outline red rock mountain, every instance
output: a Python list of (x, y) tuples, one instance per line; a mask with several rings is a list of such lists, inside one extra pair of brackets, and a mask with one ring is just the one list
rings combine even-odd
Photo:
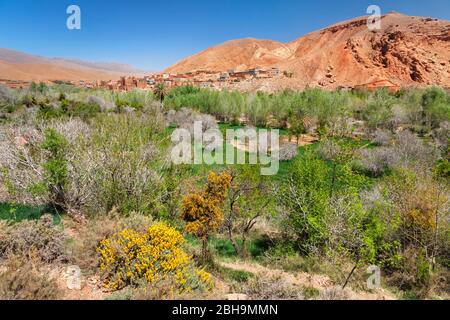
[[(333, 88), (342, 85), (358, 85), (381, 79), (386, 79), (400, 85), (421, 85), (434, 84), (450, 87), (450, 22), (431, 18), (408, 16), (393, 12), (381, 17), (381, 30), (370, 30), (367, 25), (367, 17), (362, 17), (340, 23), (306, 35), (287, 44), (268, 40), (247, 39), (230, 41), (218, 46), (210, 48), (179, 62), (165, 70), (165, 72), (178, 73), (206, 69), (218, 71), (225, 71), (231, 69), (240, 69), (277, 66), (282, 71), (293, 72), (293, 78), (271, 79), (253, 83), (257, 86), (270, 86), (274, 88), (285, 87), (299, 88), (307, 85)], [(250, 90), (256, 88), (245, 88)]]
[(183, 73), (195, 70), (201, 70), (224, 71), (231, 69), (244, 70), (255, 67), (268, 66), (278, 63), (289, 58), (292, 54), (292, 49), (287, 45), (276, 41), (251, 39), (243, 39), (228, 41), (221, 45), (207, 49), (195, 55), (181, 61), (165, 70), (165, 72), (174, 73)]

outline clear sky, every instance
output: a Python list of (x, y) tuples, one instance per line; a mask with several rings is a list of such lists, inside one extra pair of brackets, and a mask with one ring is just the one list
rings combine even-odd
[[(8, 48), (49, 57), (77, 58), (90, 61), (114, 61), (127, 63), (148, 70), (160, 70), (187, 56), (209, 47), (229, 40), (247, 37), (276, 40), (286, 42), (291, 41), (307, 33), (346, 19), (365, 15), (367, 7), (372, 4), (380, 5), (383, 14), (393, 10), (409, 15), (428, 16), (450, 20), (450, 0), (234, 0), (69, 0), (0, 0), (0, 47)], [(71, 3), (81, 7), (81, 30), (67, 30), (66, 25), (67, 15), (66, 10)]]

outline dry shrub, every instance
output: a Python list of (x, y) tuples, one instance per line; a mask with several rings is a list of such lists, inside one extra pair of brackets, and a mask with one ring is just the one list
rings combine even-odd
[(0, 108), (6, 107), (11, 104), (14, 104), (16, 99), (12, 90), (2, 85), (0, 85)]
[(414, 292), (415, 295), (419, 297), (426, 297), (429, 291), (431, 283), (431, 275), (429, 266), (422, 253), (411, 246), (402, 253), (401, 269), (393, 272), (387, 277), (387, 283), (407, 292)]
[(290, 283), (287, 280), (280, 276), (266, 274), (262, 274), (251, 278), (248, 282), (244, 284), (243, 290), (251, 299), (258, 300), (300, 300), (304, 298), (302, 295), (301, 290)]
[(0, 150), (3, 150), (0, 154), (0, 183), (4, 185), (9, 195), (9, 200), (21, 203), (38, 204), (42, 203), (43, 199), (32, 195), (28, 190), (35, 183), (42, 180), (43, 174), (42, 164), (45, 160), (44, 154), (40, 151), (40, 146), (43, 140), (43, 132), (38, 128), (26, 125), (21, 126), (9, 125), (0, 128)]
[(112, 102), (108, 102), (101, 98), (96, 96), (92, 96), (88, 97), (87, 101), (89, 104), (98, 105), (100, 108), (101, 112), (112, 112), (117, 110), (117, 106)]
[(393, 148), (385, 147), (381, 147), (369, 150), (365, 149), (360, 152), (360, 159), (358, 162), (358, 167), (374, 176), (377, 176), (383, 173), (384, 171), (389, 169), (397, 163), (398, 159), (398, 155)]
[(16, 256), (10, 256), (3, 265), (5, 270), (0, 272), (0, 299), (9, 300), (51, 300), (58, 299), (61, 295), (60, 289), (59, 289), (55, 279), (50, 278), (48, 275), (48, 271), (44, 265), (37, 258), (26, 259)]
[(175, 124), (179, 128), (183, 128), (189, 130), (192, 135), (194, 126), (194, 122), (198, 121), (202, 121), (202, 131), (204, 132), (210, 129), (214, 129), (218, 128), (216, 120), (213, 116), (205, 114), (197, 113), (190, 109), (182, 108), (178, 111), (170, 110), (166, 116), (168, 124)]
[(5, 186), (10, 196), (9, 200), (21, 203), (40, 204), (51, 202), (46, 182), (46, 168), (55, 168), (49, 166), (49, 155), (43, 148), (43, 132), (49, 128), (55, 129), (69, 142), (59, 161), (64, 163), (65, 178), (64, 185), (64, 195), (58, 204), (66, 210), (85, 214), (109, 212), (116, 205), (122, 212), (141, 211), (151, 208), (156, 209), (164, 192), (163, 180), (158, 170), (164, 161), (160, 146), (153, 143), (153, 136), (164, 127), (153, 115), (124, 115), (108, 114), (99, 117), (89, 125), (81, 120), (58, 121), (32, 126), (5, 126), (0, 128), (0, 148), (3, 152), (0, 156), (0, 182)]
[(321, 291), (316, 299), (317, 300), (349, 300), (349, 296), (348, 292), (340, 287), (331, 287), (333, 288), (328, 288)]
[(63, 158), (68, 163), (69, 183), (70, 192), (65, 192), (65, 201), (64, 206), (69, 208), (84, 200), (84, 195), (76, 191), (84, 186), (84, 181), (90, 179), (84, 179), (74, 180), (78, 173), (74, 171), (74, 163), (78, 155), (74, 153), (79, 150), (74, 147), (80, 137), (86, 137), (90, 135), (90, 129), (88, 125), (79, 119), (72, 119), (67, 121), (53, 121), (47, 125), (27, 126), (8, 126), (1, 128), (0, 137), (0, 149), (5, 150), (0, 156), (0, 181), (6, 188), (9, 194), (9, 200), (15, 201), (20, 203), (37, 204), (42, 204), (51, 202), (50, 195), (46, 187), (44, 182), (47, 178), (48, 170), (44, 169), (48, 166), (49, 155), (43, 147), (44, 137), (43, 132), (50, 128), (55, 130), (65, 138), (69, 143), (69, 147), (64, 149)]
[(447, 300), (450, 299), (450, 270), (447, 268), (442, 268), (439, 273), (432, 274), (431, 279), (431, 283), (429, 292), (433, 295), (437, 295), (443, 297)]
[(66, 237), (63, 231), (60, 227), (53, 224), (53, 217), (50, 215), (43, 215), (40, 220), (34, 221), (25, 221), (15, 224), (6, 226), (0, 230), (0, 258), (6, 258), (12, 255), (21, 255), (26, 258), (30, 259), (35, 254), (40, 260), (46, 263), (59, 262), (63, 262), (67, 260), (66, 247)]
[(433, 130), (432, 135), (436, 143), (437, 147), (443, 150), (449, 147), (450, 138), (450, 121), (443, 121), (437, 129)]
[(393, 139), (392, 135), (390, 131), (381, 129), (377, 129), (374, 134), (373, 137), (372, 142), (376, 144), (381, 146), (385, 146), (390, 145)]
[(342, 147), (336, 141), (329, 139), (328, 139), (324, 141), (324, 142), (320, 144), (317, 150), (318, 155), (323, 159), (327, 161), (334, 161), (338, 159), (343, 153), (344, 151)]
[(391, 116), (389, 120), (387, 120), (387, 125), (392, 128), (397, 128), (403, 124), (408, 124), (412, 122), (411, 116), (412, 116), (405, 108), (400, 105), (393, 105), (392, 108)]
[(181, 109), (177, 111), (173, 110), (170, 110), (167, 115), (167, 122), (170, 124), (174, 124), (178, 127), (182, 127), (184, 123), (191, 121), (196, 113), (192, 110), (187, 108), (181, 108)]
[(86, 274), (94, 274), (99, 264), (99, 257), (96, 251), (96, 248), (103, 239), (112, 235), (120, 230), (115, 219), (110, 219), (107, 215), (100, 218), (90, 220), (77, 231), (76, 239), (71, 246), (71, 259), (72, 263), (79, 266)]
[(298, 145), (295, 143), (284, 143), (280, 145), (279, 152), (279, 160), (281, 161), (285, 161), (290, 160), (294, 158), (298, 155)]
[(448, 184), (436, 180), (430, 175), (415, 171), (402, 170), (382, 182), (373, 193), (365, 196), (368, 207), (376, 211), (386, 228), (382, 235), (385, 243), (380, 251), (380, 259), (386, 266), (385, 271), (391, 274), (389, 282), (404, 291), (413, 292), (416, 296), (423, 297), (427, 295), (429, 290), (433, 285), (433, 278), (439, 276), (439, 267), (445, 267), (449, 250), (449, 193)]
[[(405, 130), (396, 134), (392, 142), (392, 146), (385, 146), (384, 144), (389, 140), (379, 137), (378, 139), (384, 146), (373, 149), (365, 149), (360, 152), (360, 156), (357, 165), (359, 168), (375, 176), (378, 176), (386, 170), (395, 167), (410, 167), (422, 169), (425, 168), (429, 168), (438, 158), (437, 150), (430, 145), (427, 144), (414, 134), (407, 130)], [(382, 140), (387, 140), (383, 142)]]
[(409, 130), (405, 130), (396, 134), (395, 139), (395, 149), (400, 157), (401, 164), (405, 166), (409, 164), (420, 165), (426, 165), (432, 163), (438, 159), (437, 151), (431, 146), (427, 144), (416, 135)]
[(437, 295), (444, 296), (448, 296), (450, 291), (449, 272), (448, 268), (438, 266), (433, 269), (428, 262), (423, 251), (419, 250), (411, 246), (402, 253), (401, 268), (388, 272), (386, 279), (386, 283), (399, 289), (408, 294), (413, 294), (413, 297), (421, 299), (428, 298)]
[(106, 215), (91, 219), (85, 224), (81, 226), (74, 226), (78, 228), (76, 238), (72, 245), (72, 252), (71, 257), (72, 263), (76, 264), (85, 272), (91, 274), (95, 273), (99, 265), (99, 256), (97, 250), (96, 250), (101, 241), (113, 235), (121, 230), (128, 228), (143, 232), (154, 222), (152, 218), (139, 213), (132, 212), (126, 217), (121, 216), (114, 208), (111, 212)]
[(204, 299), (204, 293), (198, 291), (182, 292), (175, 290), (177, 286), (173, 278), (167, 278), (165, 279), (161, 279), (154, 283), (143, 283), (137, 287), (127, 287), (119, 291), (114, 292), (109, 299), (116, 300), (159, 300), (157, 301), (166, 300), (197, 300)]
[(71, 196), (70, 201), (74, 207), (87, 214), (101, 214), (109, 211), (115, 206), (121, 212), (126, 214), (132, 211), (142, 211), (152, 209), (154, 213), (164, 192), (162, 178), (158, 171), (158, 164), (163, 156), (159, 146), (153, 143), (152, 136), (159, 130), (160, 124), (155, 124), (153, 119), (148, 116), (124, 115), (111, 115), (98, 118), (94, 126), (91, 137), (86, 137), (73, 146), (68, 165), (69, 184), (67, 193)]
[(79, 118), (72, 118), (67, 121), (63, 121), (59, 120), (57, 121), (53, 121), (50, 125), (50, 127), (54, 128), (57, 132), (61, 134), (72, 144), (76, 142), (79, 137), (88, 137), (91, 135), (92, 131), (89, 125), (85, 122)]

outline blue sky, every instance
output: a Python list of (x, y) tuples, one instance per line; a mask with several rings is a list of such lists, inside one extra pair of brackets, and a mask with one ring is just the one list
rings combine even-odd
[[(380, 5), (383, 14), (393, 10), (410, 15), (429, 16), (450, 20), (450, 0), (444, 0), (296, 0), (148, 0), (144, 1), (130, 0), (0, 0), (0, 47), (18, 50), (49, 57), (77, 58), (90, 61), (114, 61), (127, 63), (148, 70), (160, 70), (185, 57), (211, 46), (228, 40), (247, 37), (276, 40), (286, 42), (291, 41), (309, 32), (349, 18), (365, 15), (367, 7), (372, 4)], [(66, 25), (66, 8), (72, 4), (80, 5), (82, 26), (81, 30), (67, 30)]]

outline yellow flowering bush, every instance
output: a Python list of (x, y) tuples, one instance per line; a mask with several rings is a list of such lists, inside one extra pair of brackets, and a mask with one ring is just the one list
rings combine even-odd
[(179, 232), (163, 223), (159, 223), (151, 226), (143, 233), (130, 229), (125, 229), (102, 241), (97, 249), (100, 254), (100, 269), (103, 274), (105, 286), (110, 289), (117, 290), (129, 285), (137, 285), (143, 282), (154, 283), (161, 280), (173, 280), (180, 292), (203, 288), (212, 286), (211, 276), (207, 273), (194, 267), (190, 259), (181, 246), (185, 241), (183, 237)]
[(185, 229), (187, 232), (193, 234), (202, 240), (203, 250), (203, 254), (206, 256), (208, 237), (218, 229), (223, 222), (224, 218), (223, 213), (220, 207), (225, 200), (229, 189), (231, 187), (232, 177), (228, 172), (223, 172), (219, 174), (211, 171), (208, 176), (208, 180), (204, 190), (191, 193), (185, 196), (183, 200), (181, 218), (186, 222)]

